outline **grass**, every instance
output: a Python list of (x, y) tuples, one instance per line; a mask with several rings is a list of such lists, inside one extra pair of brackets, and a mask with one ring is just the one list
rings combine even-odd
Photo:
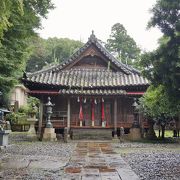
[[(172, 137), (173, 137), (173, 130), (165, 130), (165, 138)], [(155, 130), (156, 135), (158, 138), (159, 134), (159, 130)], [(162, 130), (161, 133), (162, 135)]]

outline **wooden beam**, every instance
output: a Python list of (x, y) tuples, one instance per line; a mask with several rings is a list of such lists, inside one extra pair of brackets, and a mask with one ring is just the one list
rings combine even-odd
[(41, 94), (54, 95), (59, 95), (60, 94), (59, 91), (49, 90), (32, 90), (27, 92), (30, 94)]
[(69, 133), (70, 125), (70, 98), (68, 98), (67, 103), (67, 125), (68, 131)]
[(42, 129), (43, 115), (43, 99), (42, 96), (40, 100), (39, 112), (39, 116), (38, 129), (38, 133), (40, 139), (42, 134), (40, 133), (42, 133)]

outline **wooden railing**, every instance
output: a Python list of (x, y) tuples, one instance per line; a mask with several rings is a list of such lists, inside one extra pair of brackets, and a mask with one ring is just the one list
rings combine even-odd
[[(67, 112), (65, 111), (54, 111), (51, 117), (51, 121), (53, 125), (54, 128), (62, 128), (67, 127)], [(132, 127), (133, 119), (133, 115), (127, 115), (125, 119), (127, 120), (125, 121), (124, 122), (124, 118), (120, 119), (117, 120), (117, 128), (123, 127), (126, 128), (130, 128)], [(80, 127), (80, 122), (78, 114), (71, 114), (70, 125), (70, 127)], [(91, 121), (90, 119), (88, 120), (83, 120), (83, 127), (91, 127)], [(107, 122), (106, 127), (107, 128), (112, 128), (114, 127), (114, 123), (112, 122)], [(93, 127), (97, 127), (101, 128), (102, 127), (100, 121), (101, 123), (101, 120), (97, 121), (97, 123), (95, 119), (95, 126)], [(148, 128), (148, 126), (147, 122), (143, 121), (142, 123), (142, 127), (147, 128)], [(45, 120), (43, 123), (43, 126), (45, 126)]]

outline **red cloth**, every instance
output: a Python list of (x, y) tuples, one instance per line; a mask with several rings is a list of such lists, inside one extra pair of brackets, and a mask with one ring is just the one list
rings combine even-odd
[(102, 108), (101, 106), (102, 110), (101, 113), (102, 111), (101, 118), (103, 122), (105, 117), (104, 110), (104, 102), (102, 100)]
[(92, 121), (94, 121), (95, 117), (95, 108), (94, 99), (92, 99)]
[(83, 119), (83, 113), (82, 104), (82, 100), (80, 98), (80, 105), (79, 118), (82, 122)]

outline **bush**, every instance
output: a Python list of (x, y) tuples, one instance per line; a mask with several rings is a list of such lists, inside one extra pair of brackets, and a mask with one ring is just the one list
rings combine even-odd
[(15, 112), (11, 113), (6, 116), (6, 120), (10, 122), (12, 124), (10, 125), (16, 124), (23, 125), (24, 124), (28, 124), (27, 117), (28, 116), (24, 113), (19, 113), (21, 112), (13, 113)]
[(18, 111), (18, 112), (14, 113), (16, 112), (11, 113), (6, 116), (6, 120), (9, 121), (10, 121), (11, 124), (22, 125), (29, 124), (28, 120), (27, 122), (28, 117), (33, 117), (38, 112), (38, 108), (37, 107), (39, 104), (39, 100), (36, 98), (31, 97), (29, 98), (28, 99), (28, 105), (20, 107)]

